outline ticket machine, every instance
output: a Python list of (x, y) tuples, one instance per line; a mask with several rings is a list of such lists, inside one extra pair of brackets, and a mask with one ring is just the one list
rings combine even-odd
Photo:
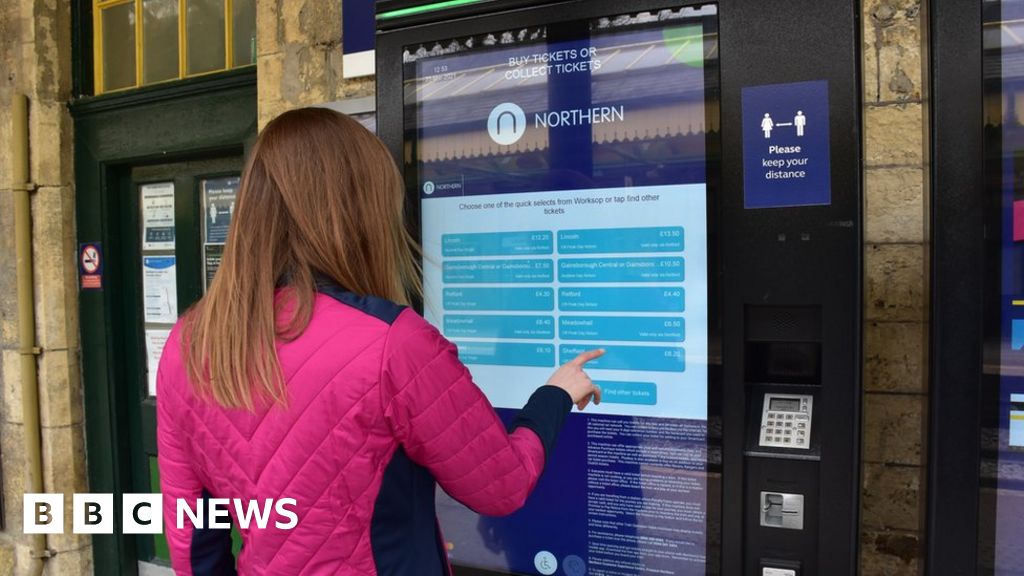
[(378, 131), (403, 169), (413, 230), (423, 245), (424, 315), (458, 346), (460, 356), (501, 416), (508, 420), (558, 365), (590, 347), (607, 351), (587, 369), (603, 391), (604, 403), (570, 415), (535, 492), (522, 510), (504, 518), (480, 517), (439, 491), (437, 503), (448, 552), (459, 574), (629, 575), (637, 574), (805, 576), (856, 574), (860, 339), (860, 184), (858, 34), (855, 3), (816, 0), (614, 1), (473, 0), (437, 3), (389, 0), (377, 2)]

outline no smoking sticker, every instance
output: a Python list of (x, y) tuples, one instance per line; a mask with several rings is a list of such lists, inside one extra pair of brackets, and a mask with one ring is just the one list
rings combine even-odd
[(83, 290), (95, 290), (102, 289), (102, 251), (100, 243), (96, 242), (81, 244), (79, 253), (80, 275), (80, 288)]

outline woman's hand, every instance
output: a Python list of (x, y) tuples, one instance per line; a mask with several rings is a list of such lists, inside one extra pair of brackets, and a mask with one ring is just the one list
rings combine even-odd
[(583, 369), (586, 363), (603, 355), (605, 351), (601, 348), (584, 352), (557, 369), (549, 379), (547, 385), (559, 387), (567, 392), (579, 410), (583, 410), (593, 398), (595, 404), (600, 404), (601, 398), (601, 391), (599, 387), (595, 386)]

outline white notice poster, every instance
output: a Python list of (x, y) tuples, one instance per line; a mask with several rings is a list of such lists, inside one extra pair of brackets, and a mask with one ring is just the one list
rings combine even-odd
[(176, 284), (176, 256), (149, 256), (143, 257), (143, 279), (145, 322), (150, 323), (162, 323), (171, 324), (176, 322), (178, 314)]
[(170, 329), (148, 329), (145, 334), (146, 339), (148, 381), (148, 391), (150, 396), (156, 396), (156, 379), (161, 355), (166, 342), (169, 336)]
[(174, 185), (172, 181), (163, 183), (141, 185), (141, 197), (143, 232), (143, 250), (173, 250), (175, 246), (174, 195)]

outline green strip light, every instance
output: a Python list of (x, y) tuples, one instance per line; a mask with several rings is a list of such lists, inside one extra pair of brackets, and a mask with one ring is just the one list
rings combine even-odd
[(443, 0), (445, 1), (436, 2), (384, 12), (376, 15), (376, 20), (385, 20), (430, 12), (438, 11), (482, 2), (487, 0)]

